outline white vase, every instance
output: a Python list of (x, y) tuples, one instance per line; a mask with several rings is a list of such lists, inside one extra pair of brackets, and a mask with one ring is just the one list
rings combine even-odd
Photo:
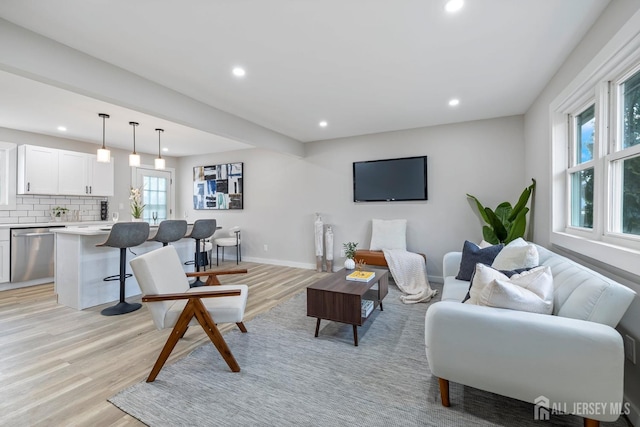
[(344, 265), (345, 269), (351, 270), (355, 268), (356, 266), (355, 262), (353, 259), (347, 258), (345, 261)]
[(141, 222), (144, 220), (141, 218), (132, 218), (131, 221), (134, 222)]

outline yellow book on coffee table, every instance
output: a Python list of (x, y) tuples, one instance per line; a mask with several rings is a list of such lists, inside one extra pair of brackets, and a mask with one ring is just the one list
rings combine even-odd
[(347, 280), (363, 282), (368, 282), (374, 278), (375, 276), (375, 272), (363, 271), (355, 271), (346, 276)]

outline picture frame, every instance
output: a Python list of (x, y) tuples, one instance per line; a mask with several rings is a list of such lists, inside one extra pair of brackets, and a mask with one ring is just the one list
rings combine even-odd
[(197, 166), (193, 168), (193, 208), (197, 210), (220, 210), (243, 209), (243, 174), (244, 170), (242, 161), (234, 163), (226, 163), (204, 166)]

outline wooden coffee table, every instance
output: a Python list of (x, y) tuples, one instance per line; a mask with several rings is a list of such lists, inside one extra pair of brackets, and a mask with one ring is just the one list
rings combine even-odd
[[(357, 326), (361, 326), (378, 306), (383, 310), (382, 301), (388, 292), (388, 271), (383, 269), (367, 268), (365, 270), (375, 272), (375, 277), (367, 283), (347, 280), (346, 276), (354, 271), (343, 269), (307, 287), (307, 316), (317, 318), (315, 337), (318, 336), (321, 319), (329, 320), (353, 325), (354, 345), (358, 346)], [(372, 312), (366, 317), (361, 317), (361, 303), (363, 299), (371, 300), (374, 304)]]

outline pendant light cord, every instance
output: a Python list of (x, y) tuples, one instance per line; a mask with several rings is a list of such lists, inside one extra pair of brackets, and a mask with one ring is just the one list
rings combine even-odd
[(129, 123), (133, 128), (133, 153), (131, 154), (137, 154), (136, 151), (136, 145), (135, 134), (136, 136), (135, 129), (137, 125), (138, 127), (139, 123), (135, 122), (129, 122)]
[(158, 131), (158, 157), (159, 159), (163, 158), (161, 156), (161, 132), (165, 131), (164, 130), (159, 128), (158, 128), (154, 130)]

